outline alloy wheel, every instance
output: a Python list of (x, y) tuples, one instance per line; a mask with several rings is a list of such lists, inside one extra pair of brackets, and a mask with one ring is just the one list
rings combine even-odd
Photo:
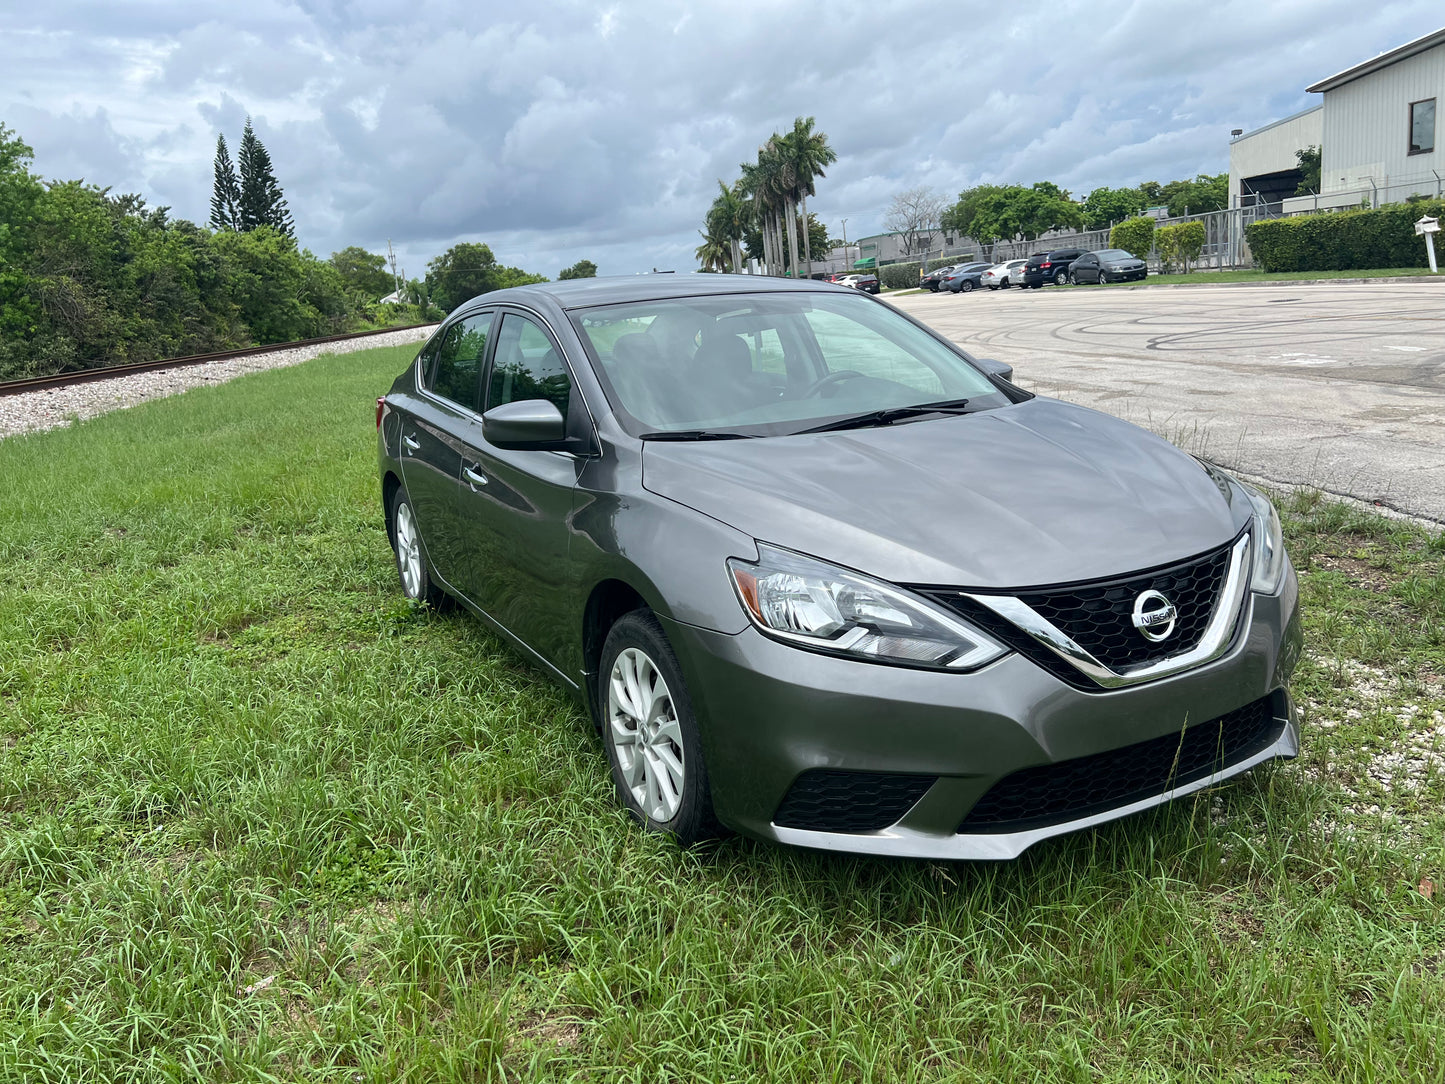
[(408, 501), (404, 500), (397, 505), (395, 529), (397, 559), (404, 592), (408, 598), (417, 599), (421, 597), (423, 572), (419, 538), (412, 509)]
[(642, 812), (652, 821), (662, 825), (675, 819), (682, 804), (685, 779), (685, 757), (682, 730), (670, 690), (654, 660), (638, 647), (627, 647), (615, 659), (608, 681), (607, 736), (612, 744), (623, 781)]

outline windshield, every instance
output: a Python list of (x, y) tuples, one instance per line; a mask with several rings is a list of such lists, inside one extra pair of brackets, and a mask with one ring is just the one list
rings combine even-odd
[(882, 410), (967, 399), (976, 410), (1009, 402), (985, 376), (947, 346), (888, 307), (860, 295), (821, 293), (767, 293), (653, 300), (580, 310), (571, 315), (621, 424), (633, 435), (685, 431), (726, 432), (760, 436), (797, 433), (833, 419)]
[(1103, 250), (1095, 254), (1102, 260), (1132, 260), (1136, 258), (1131, 253), (1122, 250)]

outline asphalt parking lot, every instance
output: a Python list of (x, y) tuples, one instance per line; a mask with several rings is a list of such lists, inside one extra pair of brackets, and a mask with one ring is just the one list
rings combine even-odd
[(1113, 288), (1072, 287), (903, 296), (890, 301), (977, 354), (1011, 363), (1020, 385), (1039, 393), (1081, 403), (1149, 427), (1183, 447), (1229, 467), (1276, 482), (1309, 485), (1445, 524), (1445, 287), (1442, 283)]

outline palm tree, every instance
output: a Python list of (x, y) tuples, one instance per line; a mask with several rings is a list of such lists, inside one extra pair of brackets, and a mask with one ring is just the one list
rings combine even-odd
[(825, 177), (824, 167), (837, 161), (837, 155), (828, 143), (825, 133), (814, 131), (815, 117), (796, 117), (792, 130), (783, 137), (784, 152), (790, 159), (794, 176), (794, 190), (801, 204), (801, 217), (804, 224), (804, 239), (806, 274), (811, 278), (811, 251), (806, 224), (808, 220), (807, 197), (816, 194), (814, 178)]
[(699, 232), (704, 242), (694, 251), (700, 266), (705, 270), (709, 270), (726, 272), (729, 267), (730, 254), (727, 240), (710, 233)]
[(768, 274), (779, 275), (785, 270), (781, 244), (778, 209), (782, 201), (781, 162), (766, 144), (759, 152), (755, 163), (742, 163), (743, 178), (742, 183), (751, 195), (755, 219), (761, 230), (763, 238), (764, 260)]
[(784, 137), (774, 133), (759, 153), (768, 160), (770, 167), (769, 174), (776, 198), (774, 208), (782, 226), (779, 239), (780, 246), (785, 235), (792, 273), (796, 275), (800, 266), (796, 227), (796, 201), (797, 179), (793, 158)]
[(743, 266), (741, 242), (746, 222), (746, 200), (740, 182), (731, 189), (719, 178), (719, 195), (715, 198), (706, 220), (709, 233), (730, 245), (732, 269), (734, 273), (740, 273)]

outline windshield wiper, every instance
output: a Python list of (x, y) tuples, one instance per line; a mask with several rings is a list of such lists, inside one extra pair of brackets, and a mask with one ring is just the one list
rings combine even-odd
[(674, 442), (743, 439), (750, 439), (753, 434), (701, 429), (665, 431), (652, 431), (639, 434), (638, 439), (645, 441), (669, 441)]
[(967, 413), (966, 408), (970, 400), (965, 398), (924, 404), (886, 408), (846, 417), (814, 427), (801, 430), (798, 435), (888, 425), (901, 420), (932, 414), (954, 415)]

